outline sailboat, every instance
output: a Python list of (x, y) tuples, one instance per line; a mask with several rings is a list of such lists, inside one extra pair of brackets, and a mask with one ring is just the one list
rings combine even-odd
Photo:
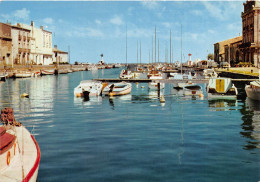
[(36, 182), (40, 161), (41, 154), (39, 146), (33, 135), (19, 122), (16, 121), (14, 117), (12, 108), (6, 108), (1, 110), (1, 119), (2, 125), (0, 125), (0, 181), (25, 181)]

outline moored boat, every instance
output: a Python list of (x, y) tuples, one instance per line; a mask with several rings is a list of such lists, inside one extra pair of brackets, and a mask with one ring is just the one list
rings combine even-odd
[(188, 86), (184, 87), (183, 94), (185, 96), (190, 96), (197, 97), (197, 96), (201, 98), (205, 97), (204, 96), (203, 91), (201, 87), (202, 86), (196, 85), (198, 86)]
[(31, 182), (35, 182), (37, 178), (40, 160), (41, 152), (40, 154), (40, 149), (37, 142), (32, 134), (20, 123), (16, 121), (13, 115), (13, 109), (9, 108), (6, 108), (1, 111), (1, 121), (4, 123), (0, 127), (0, 181), (17, 182), (15, 181)]
[(55, 72), (55, 70), (53, 69), (49, 70), (41, 70), (41, 74), (44, 75), (53, 75)]
[(102, 82), (98, 81), (90, 80), (84, 80), (82, 81), (81, 81), (79, 85), (75, 88), (74, 89), (74, 94), (76, 97), (80, 97), (85, 96), (85, 97), (92, 96), (97, 96), (101, 95), (102, 89), (103, 89), (103, 85)]
[(148, 88), (153, 90), (164, 89), (165, 87), (165, 83), (160, 82), (156, 80), (152, 80), (152, 81), (148, 83)]
[(149, 73), (148, 73), (147, 77), (152, 80), (152, 81), (148, 83), (149, 90), (150, 89), (164, 89), (165, 85), (165, 83), (160, 83), (162, 82), (158, 81), (163, 79), (163, 77), (162, 73), (159, 72), (155, 70), (153, 70)]
[(213, 78), (217, 78), (218, 76), (218, 74), (213, 70), (215, 69), (204, 69), (203, 71), (203, 75), (205, 78), (206, 79)]
[(34, 75), (30, 72), (17, 72), (19, 73), (15, 73), (15, 78), (24, 78), (33, 76)]
[(248, 98), (255, 100), (260, 100), (260, 81), (252, 81), (254, 82), (250, 82), (250, 84), (245, 86), (245, 90)]
[(220, 78), (211, 78), (209, 79), (209, 83), (207, 87), (207, 92), (209, 100), (210, 99), (236, 99), (238, 92), (236, 87), (232, 83), (230, 78), (218, 77)]
[(125, 95), (130, 93), (132, 89), (132, 87), (131, 83), (124, 82), (120, 82), (118, 83), (114, 83), (106, 86), (103, 91), (104, 95), (114, 96), (121, 95)]
[(192, 74), (186, 74), (174, 73), (170, 73), (170, 75), (169, 79), (177, 80), (180, 82), (173, 83), (173, 87), (176, 88), (182, 88), (186, 86), (194, 85), (196, 85), (189, 80), (192, 80), (193, 79), (191, 75)]
[(130, 70), (125, 70), (124, 68), (121, 72), (119, 77), (121, 78), (119, 79), (131, 79), (135, 76), (134, 75)]
[(0, 75), (0, 83), (3, 82), (7, 81), (6, 80), (6, 77), (9, 75), (7, 73), (3, 73), (1, 74)]

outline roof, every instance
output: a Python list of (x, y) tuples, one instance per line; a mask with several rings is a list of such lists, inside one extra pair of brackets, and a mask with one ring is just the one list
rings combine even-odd
[(56, 48), (51, 49), (53, 50), (53, 52), (61, 53), (68, 54), (68, 52), (62, 51)]
[(20, 26), (14, 25), (12, 25), (12, 28), (21, 29), (22, 30), (29, 31), (30, 33), (31, 30)]

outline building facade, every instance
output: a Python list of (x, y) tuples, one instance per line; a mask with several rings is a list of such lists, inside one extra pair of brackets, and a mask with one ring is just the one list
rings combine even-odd
[(242, 21), (242, 30), (243, 38), (242, 43), (240, 46), (240, 48), (243, 54), (243, 60), (255, 66), (259, 66), (260, 52), (260, 5), (260, 1), (256, 1), (248, 0), (243, 4), (244, 6), (244, 12), (241, 13)]
[(220, 42), (214, 44), (214, 59), (216, 63), (227, 62), (232, 66), (241, 65), (254, 66), (258, 68), (260, 60), (260, 1), (247, 0), (244, 4), (244, 12), (241, 13), (242, 21), (242, 36), (230, 39)]
[(0, 64), (1, 66), (5, 66), (10, 64), (12, 59), (12, 43), (11, 30), (11, 26), (8, 24), (0, 23)]
[(30, 34), (30, 30), (25, 28), (22, 28), (20, 24), (16, 24), (18, 25), (13, 25), (11, 30), (12, 34), (12, 53), (13, 51), (12, 60), (13, 60), (12, 64), (27, 65), (31, 64), (30, 63), (30, 59), (31, 47), (30, 43), (31, 39)]
[(43, 65), (49, 65), (53, 63), (52, 54), (53, 54), (52, 49), (52, 32), (50, 32), (46, 30), (45, 31), (42, 25), (39, 29), (34, 26), (34, 22), (32, 20), (31, 25), (21, 24), (21, 26), (31, 31), (30, 35), (31, 37), (31, 55), (30, 59), (32, 63), (32, 64)]
[(242, 57), (241, 52), (239, 46), (242, 42), (242, 36), (239, 36), (234, 38), (219, 42), (214, 44), (214, 61), (218, 63), (219, 64), (222, 62), (226, 62), (230, 64), (231, 66), (235, 66), (237, 64), (242, 61)]
[(62, 51), (57, 48), (57, 45), (54, 45), (52, 59), (53, 59), (53, 63), (56, 64), (67, 64), (68, 62), (68, 52), (66, 52)]
[(60, 63), (68, 63), (68, 53), (57, 49), (57, 47), (53, 49), (52, 46), (52, 32), (44, 30), (43, 26), (36, 28), (32, 20), (31, 25), (22, 24), (18, 23), (15, 25), (0, 23), (0, 66), (11, 66), (15, 64), (22, 65), (47, 65), (54, 64), (58, 61)]

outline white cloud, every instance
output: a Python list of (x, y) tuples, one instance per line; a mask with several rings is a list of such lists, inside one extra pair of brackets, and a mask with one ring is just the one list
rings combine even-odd
[(63, 24), (65, 23), (65, 21), (61, 19), (58, 19), (58, 23)]
[(101, 21), (97, 19), (96, 21), (95, 19), (95, 23), (99, 25), (103, 24), (102, 23)]
[(213, 34), (217, 33), (216, 32), (215, 30), (210, 29), (209, 28), (208, 33)]
[(30, 11), (25, 8), (24, 8), (20, 10), (16, 10), (13, 14), (14, 17), (20, 19), (25, 20), (29, 19), (29, 17)]
[(128, 15), (132, 15), (134, 8), (132, 7), (130, 7), (127, 9)]
[(209, 14), (211, 16), (216, 19), (223, 21), (229, 20), (233, 18), (235, 16), (237, 16), (237, 13), (243, 11), (243, 7), (242, 3), (237, 0), (238, 1), (219, 1), (211, 2), (203, 1), (202, 3), (205, 7)]
[(231, 23), (233, 24), (228, 24), (227, 29), (233, 32), (238, 32), (238, 33), (242, 32), (242, 27), (241, 23)]
[(159, 4), (157, 1), (142, 1), (141, 4), (146, 8), (152, 10), (159, 8), (160, 5)]
[(162, 22), (163, 26), (167, 27), (165, 28), (170, 28), (171, 27), (171, 23), (167, 22), (163, 22), (163, 24)]
[(216, 3), (214, 4), (211, 2), (203, 1), (203, 4), (208, 11), (211, 16), (218, 19), (223, 20), (224, 20), (224, 15), (223, 8), (222, 10), (219, 6), (218, 7)]
[(192, 10), (191, 13), (198, 16), (203, 15), (203, 12), (199, 10)]
[(115, 15), (111, 20), (110, 18), (110, 23), (117, 25), (121, 25), (124, 24), (124, 23), (121, 17), (117, 15)]
[(153, 33), (152, 31), (154, 31), (150, 29), (138, 28), (133, 28), (135, 29), (128, 30), (128, 37), (149, 37), (154, 34)]
[(43, 23), (48, 24), (53, 24), (54, 20), (51, 18), (45, 18), (44, 20), (43, 18)]
[(0, 14), (0, 21), (4, 22), (8, 20), (10, 22), (14, 24), (15, 23), (23, 21), (28, 21), (29, 17), (30, 19), (29, 13), (30, 15), (30, 11), (25, 8), (22, 8), (24, 9), (14, 11), (7, 14)]
[(80, 28), (76, 28), (70, 31), (66, 32), (66, 35), (72, 37), (86, 38), (87, 37), (104, 37), (104, 33), (101, 30), (87, 27), (78, 27)]
[(87, 32), (87, 36), (92, 37), (104, 37), (104, 33), (100, 30), (91, 28), (87, 28), (86, 30)]

